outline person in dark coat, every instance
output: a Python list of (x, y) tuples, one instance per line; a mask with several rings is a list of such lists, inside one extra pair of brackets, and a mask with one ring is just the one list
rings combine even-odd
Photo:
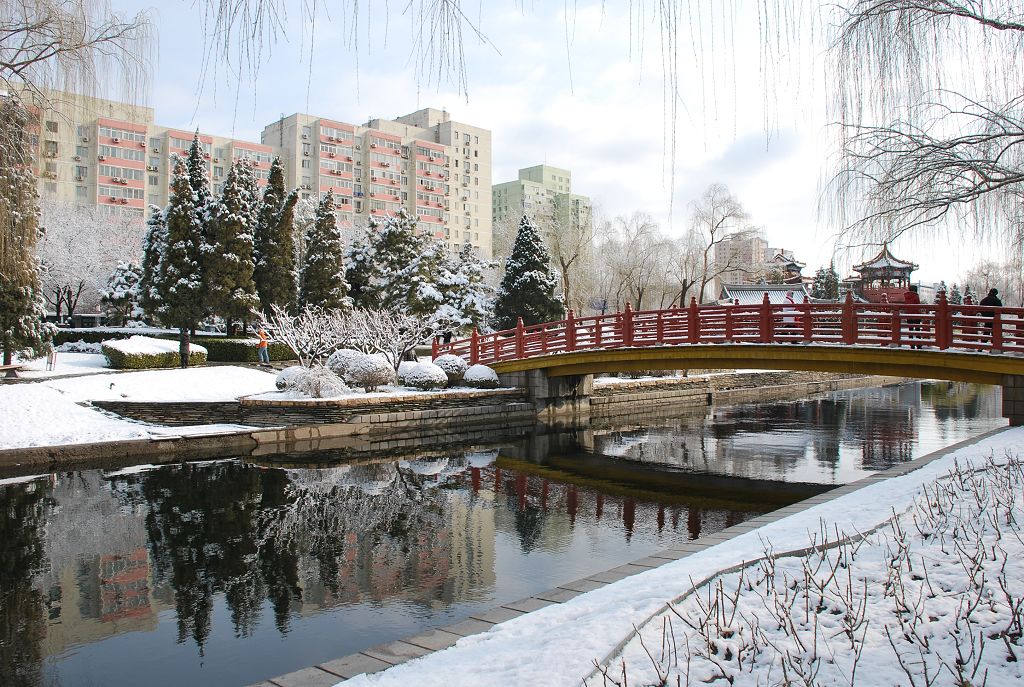
[[(991, 288), (986, 296), (980, 301), (979, 305), (984, 306), (989, 306), (1002, 307), (1002, 302), (998, 295), (998, 290), (995, 288)], [(984, 310), (979, 313), (986, 318), (984, 325), (987, 333), (990, 335), (993, 327), (993, 319), (995, 315), (995, 311), (991, 310)]]
[[(920, 305), (921, 303), (917, 285), (910, 285), (908, 289), (903, 295), (904, 303), (912, 305)], [(908, 318), (909, 332), (918, 332), (920, 328), (921, 319), (912, 317)], [(912, 339), (920, 338), (916, 335), (912, 333), (908, 337)], [(920, 348), (919, 344), (914, 346), (914, 348)]]

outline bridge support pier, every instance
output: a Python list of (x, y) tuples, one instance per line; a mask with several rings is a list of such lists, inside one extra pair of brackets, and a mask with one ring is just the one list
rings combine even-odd
[(1017, 426), (1024, 425), (1024, 375), (1003, 375), (1002, 394), (1002, 414), (1008, 419), (1011, 426)]
[(498, 374), (502, 386), (512, 386), (526, 389), (535, 406), (539, 419), (550, 422), (558, 421), (568, 415), (590, 415), (590, 398), (593, 388), (593, 375), (548, 376), (544, 369), (532, 370)]

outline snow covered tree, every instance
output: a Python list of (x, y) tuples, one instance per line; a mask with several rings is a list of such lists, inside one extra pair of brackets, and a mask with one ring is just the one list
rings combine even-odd
[(827, 267), (822, 267), (818, 269), (815, 275), (812, 288), (812, 297), (819, 299), (837, 300), (839, 297), (839, 277), (832, 263)]
[(365, 232), (353, 242), (347, 256), (349, 268), (346, 276), (350, 284), (354, 283), (353, 298), (357, 307), (390, 310), (401, 309), (412, 312), (426, 312), (439, 303), (429, 304), (435, 294), (430, 292), (431, 265), (437, 262), (438, 253), (430, 247), (428, 237), (418, 234), (416, 220), (403, 207), (395, 213), (382, 218), (372, 217)]
[(448, 261), (438, 273), (435, 281), (443, 296), (443, 300), (437, 319), (442, 322), (448, 322), (459, 328), (479, 328), (488, 323), (492, 316), (494, 304), (495, 290), (486, 280), (485, 271), (492, 266), (480, 260), (471, 244), (465, 244), (459, 254)]
[(558, 279), (552, 274), (549, 257), (536, 226), (528, 216), (523, 215), (511, 254), (506, 261), (504, 277), (499, 287), (494, 309), (494, 320), (496, 329), (508, 329), (516, 326), (518, 317), (522, 317), (525, 324), (534, 324), (562, 319), (565, 314), (563, 303), (556, 295)]
[(143, 241), (143, 250), (140, 280), (138, 287), (138, 303), (145, 314), (152, 317), (159, 311), (162, 302), (158, 285), (161, 270), (160, 266), (163, 254), (166, 250), (167, 232), (164, 210), (155, 205), (149, 206), (150, 216), (147, 221), (148, 229)]
[(101, 291), (101, 302), (104, 307), (107, 323), (119, 326), (130, 319), (136, 319), (142, 315), (142, 309), (138, 306), (139, 294), (139, 287), (142, 277), (142, 268), (133, 262), (119, 261), (108, 280), (106, 288)]
[(259, 305), (253, 278), (253, 232), (258, 219), (259, 198), (251, 166), (247, 160), (240, 159), (230, 166), (220, 199), (211, 205), (203, 264), (205, 284), (208, 290), (208, 303), (212, 310), (221, 315), (230, 323), (234, 320), (247, 321), (255, 312)]
[(208, 156), (196, 130), (192, 143), (186, 155), (186, 165), (188, 173), (189, 184), (194, 195), (193, 202), (196, 214), (203, 227), (204, 235), (209, 211), (213, 202), (213, 197), (209, 185)]
[(203, 225), (195, 201), (196, 195), (191, 187), (188, 168), (182, 158), (175, 156), (173, 162), (173, 170), (170, 199), (165, 212), (166, 234), (166, 247), (160, 259), (160, 271), (157, 281), (157, 293), (161, 302), (159, 317), (165, 324), (179, 329), (179, 352), (182, 368), (188, 365), (190, 332), (206, 312), (205, 291), (202, 272), (203, 266)]
[(299, 300), (301, 307), (316, 306), (326, 309), (348, 308), (351, 304), (351, 300), (348, 296), (348, 285), (345, 279), (340, 231), (337, 225), (333, 195), (330, 190), (319, 204), (315, 221), (305, 239), (305, 261), (302, 267), (301, 286)]
[(276, 304), (290, 310), (295, 308), (297, 297), (296, 259), (294, 240), (295, 210), (299, 199), (296, 191), (285, 194), (283, 168), (279, 157), (275, 157), (271, 165), (269, 180), (264, 192), (254, 243), (255, 270), (254, 279), (262, 311), (269, 315), (271, 306)]
[(959, 305), (963, 303), (963, 296), (959, 288), (957, 283), (953, 283), (950, 290), (947, 295), (947, 299), (950, 304)]
[(10, 97), (0, 96), (0, 255), (0, 343), (3, 355), (3, 364), (12, 364), (14, 354), (42, 355), (49, 347), (55, 327), (44, 322), (45, 306), (41, 292), (38, 261), (33, 252), (39, 235), (39, 214), (36, 181), (30, 167), (31, 151), (26, 131), (30, 116), (27, 109)]

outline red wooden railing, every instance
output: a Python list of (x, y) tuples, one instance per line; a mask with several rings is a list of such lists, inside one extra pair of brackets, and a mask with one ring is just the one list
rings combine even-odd
[(516, 328), (485, 334), (474, 331), (470, 337), (445, 344), (433, 341), (433, 357), (447, 353), (459, 355), (471, 363), (488, 364), (557, 353), (631, 347), (650, 347), (666, 345), (732, 343), (861, 345), (887, 347), (952, 348), (971, 351), (1024, 353), (1024, 308), (999, 308), (977, 305), (950, 305), (941, 292), (937, 303), (927, 305), (854, 303), (849, 295), (844, 303), (770, 304), (766, 293), (762, 303), (755, 305), (697, 305), (693, 298), (689, 307), (654, 311), (633, 311), (628, 304), (624, 311), (600, 316), (576, 317), (570, 310), (567, 320), (524, 326), (521, 319)]

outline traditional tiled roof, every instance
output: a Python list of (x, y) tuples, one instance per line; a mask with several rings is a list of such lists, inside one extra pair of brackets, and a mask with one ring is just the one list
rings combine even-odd
[(786, 294), (790, 291), (794, 291), (794, 301), (801, 304), (806, 296), (810, 296), (804, 284), (723, 284), (719, 299), (723, 303), (738, 300), (740, 305), (754, 305), (762, 303), (765, 293), (769, 294), (769, 303), (781, 304), (786, 302)]
[(863, 272), (866, 270), (883, 270), (887, 269), (904, 270), (912, 271), (918, 269), (918, 265), (913, 263), (901, 260), (892, 255), (888, 248), (888, 244), (883, 244), (882, 250), (873, 258), (859, 265), (855, 265), (852, 269), (858, 272)]

